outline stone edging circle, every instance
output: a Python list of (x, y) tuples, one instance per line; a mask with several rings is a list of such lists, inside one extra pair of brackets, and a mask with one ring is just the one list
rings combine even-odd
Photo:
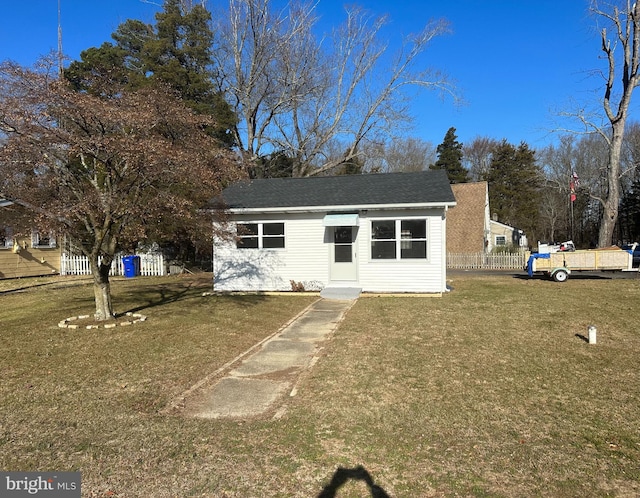
[[(137, 323), (146, 321), (147, 317), (138, 313), (127, 312), (126, 316), (132, 319), (118, 323), (106, 323), (103, 325), (92, 324), (85, 327), (87, 329), (98, 329), (102, 327), (106, 329), (110, 328), (114, 328), (118, 326), (129, 326)], [(90, 318), (90, 315), (80, 315), (78, 316), (70, 317), (63, 320), (58, 323), (58, 327), (63, 328), (76, 329), (80, 328), (80, 325), (71, 322), (78, 320), (86, 319)]]

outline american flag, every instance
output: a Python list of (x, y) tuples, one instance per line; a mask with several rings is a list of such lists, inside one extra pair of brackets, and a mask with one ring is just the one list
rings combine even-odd
[(577, 197), (576, 194), (576, 190), (579, 185), (579, 179), (577, 174), (574, 170), (571, 175), (570, 182), (570, 198), (571, 202), (575, 201)]

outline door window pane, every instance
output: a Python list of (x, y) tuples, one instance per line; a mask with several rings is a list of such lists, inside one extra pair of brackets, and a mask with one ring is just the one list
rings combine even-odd
[(352, 263), (352, 244), (346, 244), (344, 245), (335, 245), (334, 250), (335, 248), (335, 263)]
[(336, 227), (334, 231), (334, 242), (337, 244), (349, 244), (353, 242), (352, 235), (352, 227)]

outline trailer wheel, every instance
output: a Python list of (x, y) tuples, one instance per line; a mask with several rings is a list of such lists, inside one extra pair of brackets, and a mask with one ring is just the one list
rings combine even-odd
[(568, 273), (566, 270), (560, 269), (555, 272), (552, 276), (553, 280), (557, 282), (565, 282), (568, 278)]

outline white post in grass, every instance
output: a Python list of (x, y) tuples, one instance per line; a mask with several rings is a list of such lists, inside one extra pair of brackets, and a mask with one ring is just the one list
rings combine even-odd
[(591, 344), (596, 344), (596, 336), (597, 330), (595, 326), (593, 325), (589, 325), (588, 328), (588, 343)]

